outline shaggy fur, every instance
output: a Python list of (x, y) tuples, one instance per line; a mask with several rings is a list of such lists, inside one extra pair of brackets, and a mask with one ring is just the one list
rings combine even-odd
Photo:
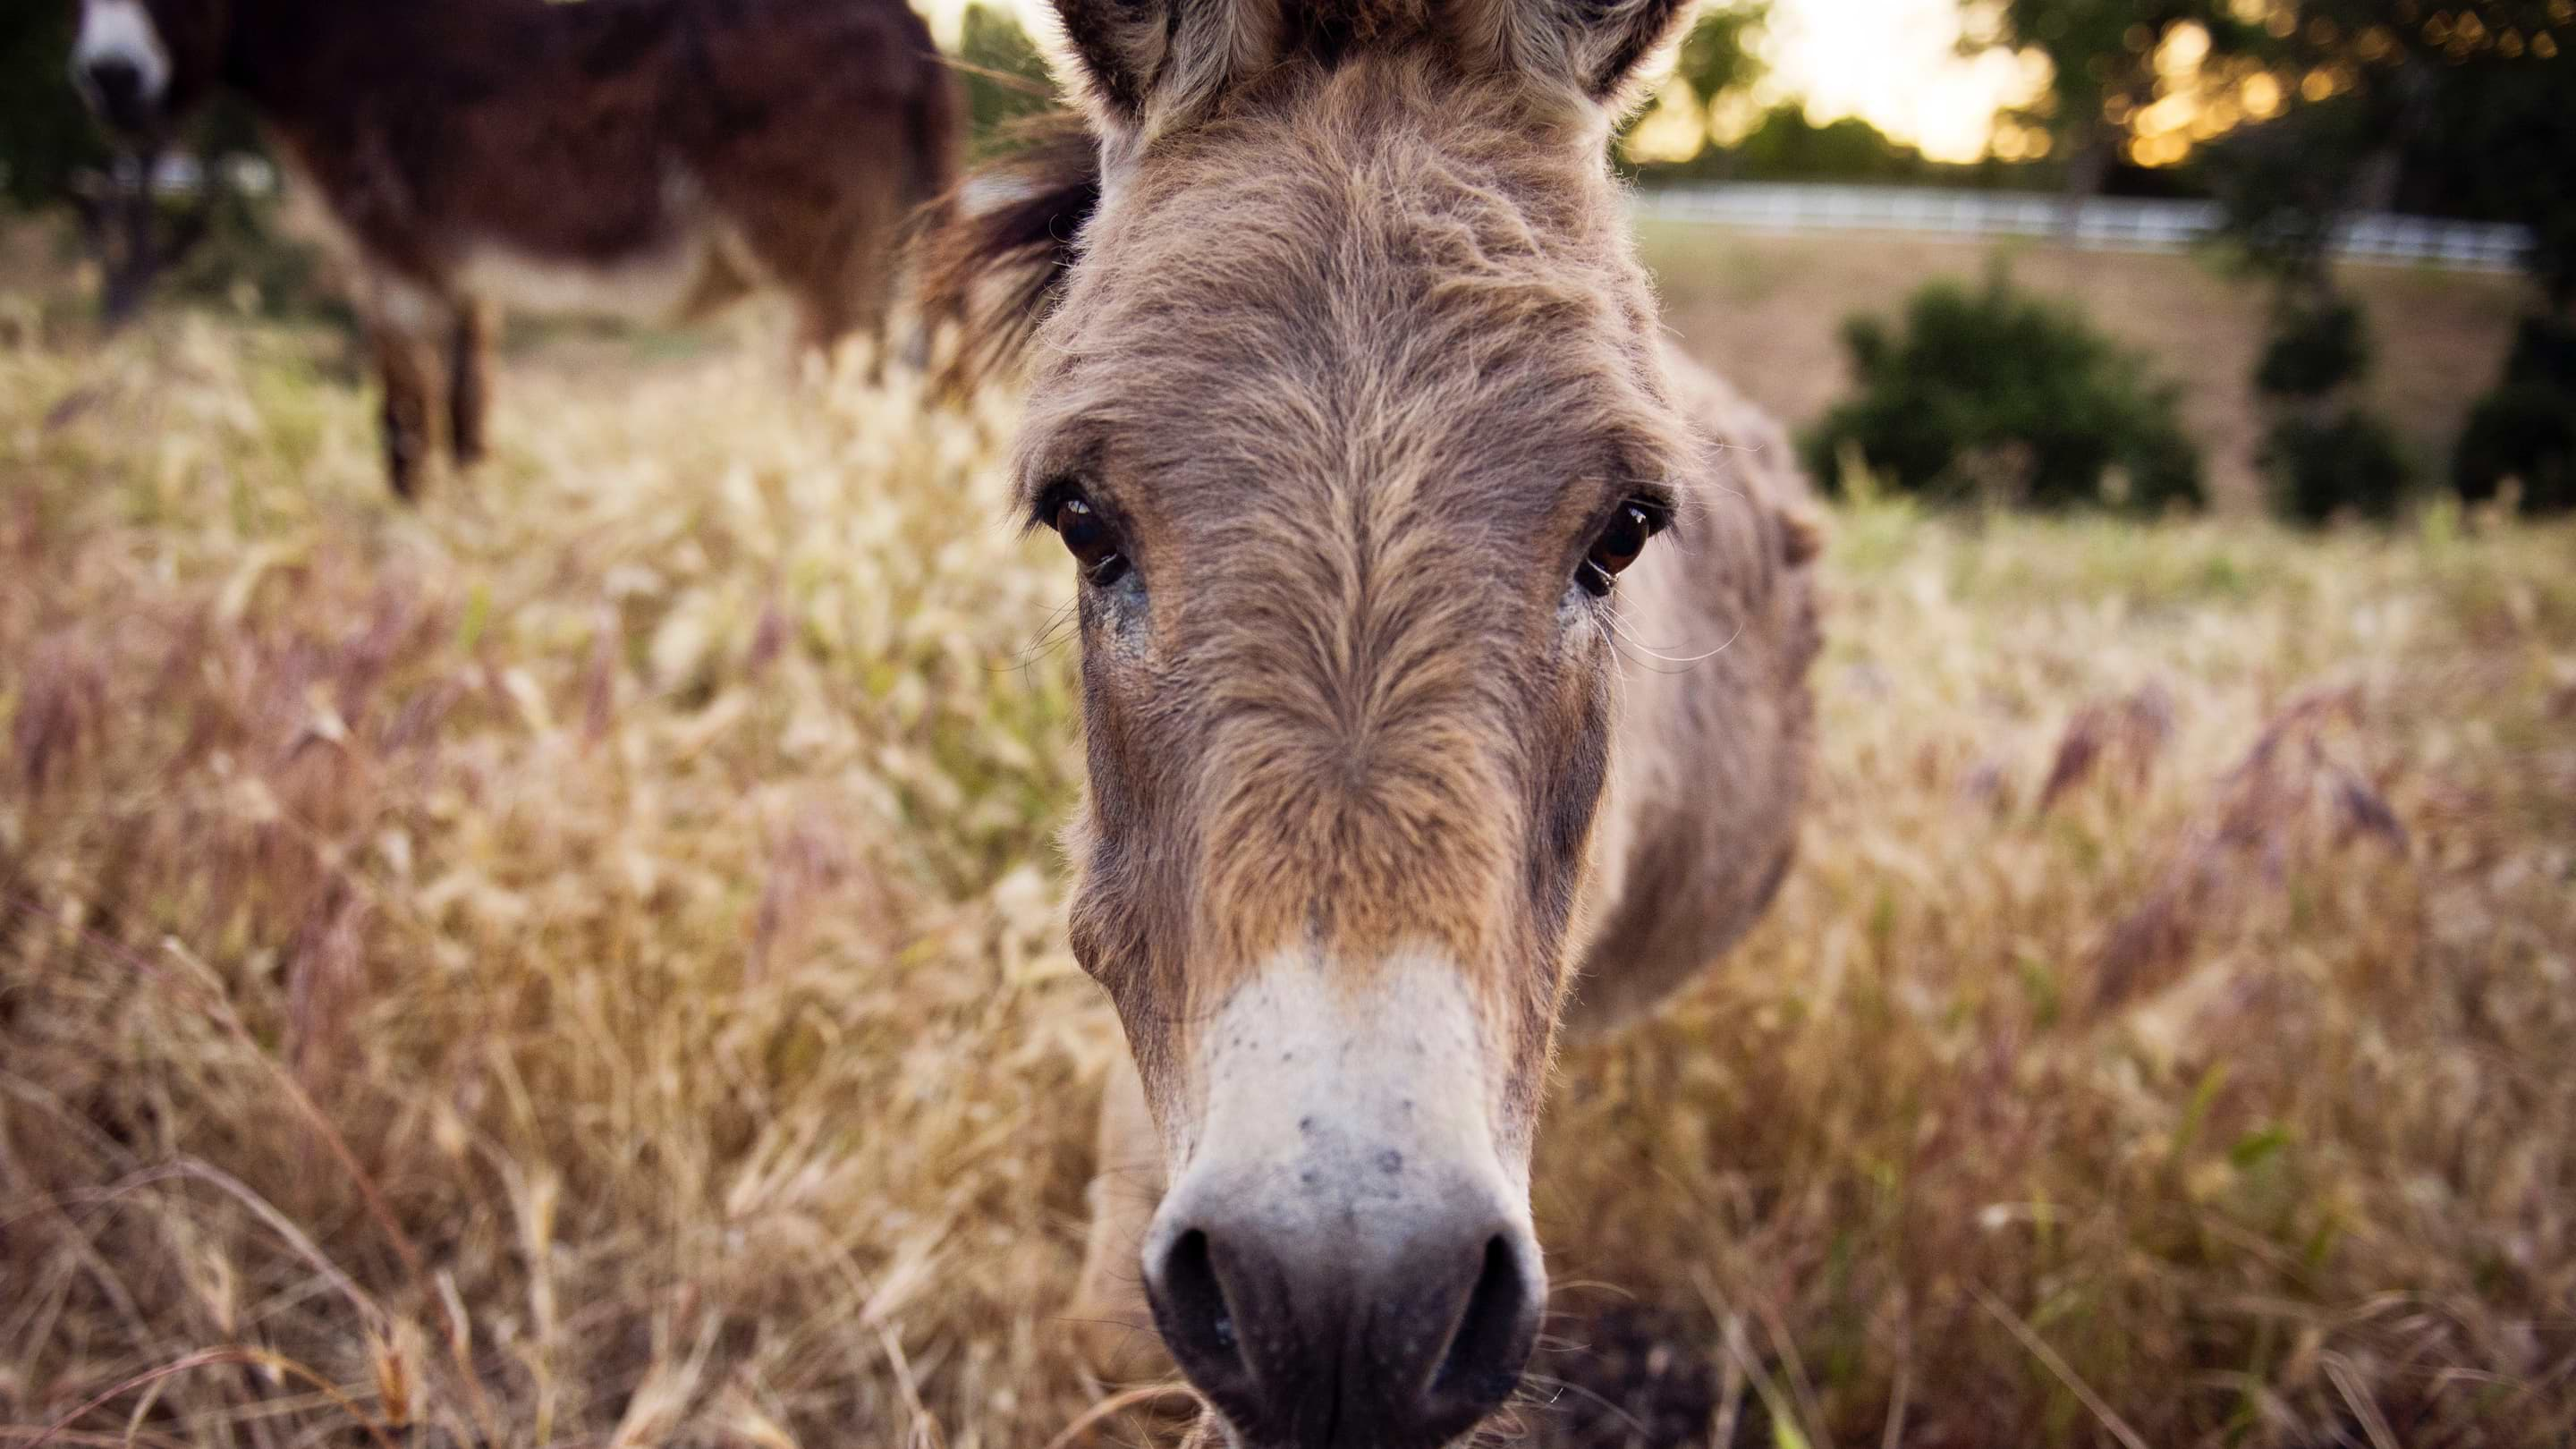
[(1089, 125), (1075, 113), (1058, 111), (1021, 121), (1008, 136), (1006, 157), (979, 170), (971, 184), (988, 198), (979, 207), (954, 194), (943, 203), (946, 224), (924, 229), (914, 250), (919, 289), (930, 314), (959, 320), (955, 345), (934, 376), (938, 390), (955, 400), (1018, 365), (1076, 258), (1073, 242), (1101, 203), (1099, 144)]
[[(1353, 969), (1426, 947), (1460, 965), (1489, 1029), (1496, 1148), (1524, 1170), (1559, 1018), (1595, 1028), (1642, 1008), (1739, 937), (1769, 898), (1790, 859), (1808, 746), (1807, 667), (1818, 647), (1802, 486), (1780, 432), (1715, 379), (1667, 354), (1604, 155), (1610, 96), (1671, 20), (1670, 7), (1609, 6), (1574, 21), (1549, 4), (1314, 6), (1292, 25), (1264, 5), (1185, 7), (1170, 28), (1133, 23), (1137, 6), (1064, 0), (1068, 34), (1090, 77), (1097, 159), (1012, 183), (1010, 211), (967, 216), (935, 245), (934, 288), (971, 317), (967, 372), (1009, 354), (1039, 304), (1020, 468), (1036, 514), (1074, 487), (1115, 524), (1133, 571), (1081, 596), (1090, 795), (1073, 837), (1073, 945), (1119, 1006), (1143, 1089), (1112, 1088), (1092, 1263), (1078, 1317), (1137, 1323), (1131, 1251), (1155, 1192), (1122, 1176), (1150, 1119), (1172, 1174), (1199, 1151), (1198, 1031), (1265, 958), (1299, 949)], [(1572, 584), (1606, 518), (1637, 497), (1670, 509), (1674, 527), (1600, 600)]]
[(386, 462), (396, 491), (410, 493), (433, 447), (442, 400), (454, 455), (469, 462), (482, 447), (492, 301), (555, 309), (687, 314), (768, 285), (795, 299), (808, 343), (825, 348), (852, 332), (882, 335), (906, 217), (952, 183), (959, 119), (953, 85), (921, 20), (900, 0), (375, 0), (146, 0), (172, 66), (161, 112), (175, 115), (212, 88), (232, 89), (257, 109), (285, 163), (318, 199), (328, 230), (354, 265), (357, 298), (384, 378)]

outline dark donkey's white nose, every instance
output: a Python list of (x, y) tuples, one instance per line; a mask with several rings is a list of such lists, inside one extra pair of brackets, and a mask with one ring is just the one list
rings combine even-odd
[(85, 0), (71, 61), (72, 78), (101, 118), (121, 129), (140, 132), (151, 125), (170, 77), (170, 58), (143, 0)]
[(1409, 1190), (1399, 1179), (1415, 1169), (1389, 1150), (1360, 1169), (1392, 1180), (1357, 1193), (1314, 1191), (1293, 1173), (1236, 1184), (1217, 1182), (1167, 1204), (1145, 1246), (1146, 1284), (1160, 1334), (1190, 1380), (1226, 1414), (1249, 1449), (1434, 1449), (1468, 1432), (1513, 1391), (1533, 1345), (1544, 1298), (1544, 1281), (1533, 1236), (1507, 1208), (1462, 1183), (1436, 1187), (1427, 1174)]

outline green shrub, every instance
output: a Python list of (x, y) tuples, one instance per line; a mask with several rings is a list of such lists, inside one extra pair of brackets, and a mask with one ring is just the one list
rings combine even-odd
[(2481, 399), (2473, 410), (2456, 447), (2453, 462), (2454, 484), (2465, 498), (2482, 501), (2494, 497), (2508, 478), (2518, 481), (2524, 510), (2534, 512), (2553, 512), (2576, 508), (2576, 392), (2536, 382), (2518, 382), (2505, 385)]
[(2337, 298), (2313, 305), (2284, 307), (2276, 318), (2274, 331), (2259, 362), (2254, 382), (2261, 393), (2277, 397), (2319, 398), (2343, 383), (2359, 379), (2370, 368), (2370, 347), (2361, 310), (2351, 302)]
[(1832, 409), (1806, 441), (1811, 470), (1837, 488), (1836, 460), (1853, 446), (1898, 489), (1954, 497), (1982, 495), (2042, 508), (2101, 503), (2147, 513), (2202, 501), (2199, 456), (2179, 425), (2176, 388), (2149, 381), (2142, 358), (2118, 347), (2074, 311), (2015, 290), (1998, 270), (1981, 289), (1937, 281), (1910, 299), (1901, 335), (1876, 318), (1853, 317), (1843, 336), (1859, 380), (1858, 392)]
[(2468, 500), (2493, 498), (2508, 478), (2518, 481), (2525, 511), (2552, 512), (2576, 508), (2576, 324), (2535, 316), (2521, 323), (2501, 386), (2477, 402), (2454, 450), (2454, 484)]
[(2554, 386), (2563, 391), (2576, 392), (2576, 321), (2536, 315), (2525, 317), (2519, 325), (2504, 377), (2505, 383), (2540, 383)]
[(2294, 520), (2318, 525), (2344, 513), (2381, 521), (2394, 518), (2407, 493), (2410, 470), (2399, 440), (2384, 421), (2356, 407), (2324, 419), (2292, 413), (2277, 420), (2268, 431), (2259, 457), (2268, 476), (2275, 513)]

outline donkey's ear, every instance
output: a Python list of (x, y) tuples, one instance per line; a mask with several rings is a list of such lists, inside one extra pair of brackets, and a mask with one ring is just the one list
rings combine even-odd
[(1096, 106), (1111, 119), (1131, 122), (1140, 112), (1153, 81), (1162, 68), (1171, 37), (1174, 0), (1054, 0), (1069, 51), (1079, 65)]
[(1349, 50), (1436, 34), (1487, 62), (1570, 87), (1594, 102), (1617, 105), (1623, 87), (1686, 14), (1691, 0), (1053, 0), (1069, 48), (1087, 83), (1095, 112), (1113, 128), (1134, 124), (1150, 110), (1179, 115), (1219, 94), (1230, 80), (1251, 75), (1302, 49), (1331, 64)]
[(918, 213), (911, 257), (920, 312), (928, 323), (955, 322), (955, 351), (933, 372), (934, 391), (951, 400), (960, 399), (994, 376), (1017, 368), (1080, 255), (1080, 236), (1102, 200), (1101, 147), (1083, 118), (1067, 110), (1031, 117), (1006, 128), (1010, 154), (975, 170), (959, 187)]
[(1677, 28), (1691, 7), (1691, 0), (1565, 0), (1567, 8), (1577, 13), (1580, 39), (1574, 50), (1578, 76), (1593, 99), (1607, 102), (1616, 98), (1654, 52)]
[(1452, 0), (1471, 40), (1480, 39), (1519, 66), (1569, 84), (1593, 101), (1613, 106), (1622, 102), (1622, 90), (1659, 46), (1677, 29), (1692, 0)]
[(1283, 22), (1282, 6), (1306, 0), (1053, 0), (1069, 47), (1087, 81), (1097, 114), (1114, 126), (1135, 123), (1151, 104), (1185, 106), (1211, 98), (1233, 77), (1247, 74), (1277, 59)]

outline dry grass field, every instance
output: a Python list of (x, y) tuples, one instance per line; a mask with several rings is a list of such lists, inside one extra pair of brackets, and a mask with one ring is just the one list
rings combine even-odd
[[(788, 374), (774, 346), (560, 339), (507, 360), (492, 465), (407, 511), (383, 496), (368, 405), (316, 334), (170, 314), (104, 347), (17, 325), (0, 341), (0, 1442), (152, 1446), (712, 1446), (997, 1449), (1144, 1443), (1154, 1427), (1082, 1379), (1059, 1315), (1078, 1256), (1092, 1117), (1115, 1026), (1062, 945), (1055, 829), (1079, 789), (1068, 566), (1052, 541), (1015, 535), (996, 455), (1011, 409), (928, 417), (911, 396)], [(1939, 518), (1863, 497), (1834, 514), (1820, 760), (1803, 861), (1752, 941), (1651, 1028), (1565, 1061), (1535, 1188), (1559, 1310), (1527, 1398), (1490, 1438), (1542, 1445), (2554, 1445), (2576, 1429), (2576, 531), (2435, 511), (2398, 534)]]

